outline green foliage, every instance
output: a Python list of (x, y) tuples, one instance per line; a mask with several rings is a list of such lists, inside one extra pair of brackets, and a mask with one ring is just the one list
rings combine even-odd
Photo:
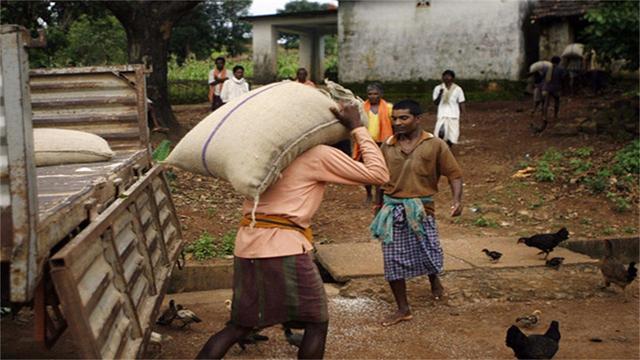
[[(330, 7), (330, 4), (322, 4), (317, 2), (304, 0), (291, 0), (285, 4), (285, 8), (276, 10), (276, 13), (280, 14), (291, 13), (326, 10)], [(295, 34), (281, 33), (279, 36), (279, 42), (287, 49), (299, 48), (299, 35)]]
[(201, 261), (213, 258), (215, 255), (214, 240), (212, 235), (207, 232), (203, 232), (197, 240), (186, 247), (186, 252), (191, 253), (195, 259)]
[(117, 64), (123, 64), (127, 63), (127, 38), (124, 30), (118, 21), (114, 16), (107, 16), (96, 18), (91, 18), (85, 15), (82, 15), (72, 23), (66, 35), (67, 46), (56, 52), (54, 56), (54, 63), (58, 66), (87, 66)]
[(536, 171), (534, 175), (535, 179), (540, 182), (551, 182), (555, 181), (556, 177), (550, 166), (549, 162), (544, 160), (539, 160), (536, 167)]
[(225, 0), (219, 1), (207, 0), (196, 7), (179, 21), (172, 31), (169, 52), (176, 55), (179, 63), (184, 62), (190, 54), (194, 54), (198, 59), (207, 59), (210, 55), (212, 49), (218, 52), (225, 52), (232, 56), (236, 56), (246, 51), (251, 29), (249, 23), (240, 20), (240, 17), (247, 16), (252, 0)]
[(640, 140), (635, 140), (616, 153), (615, 159), (618, 166), (617, 171), (613, 171), (618, 175), (622, 175), (618, 173), (621, 171), (621, 170), (628, 173), (636, 174), (640, 174)]
[(159, 144), (153, 152), (152, 154), (152, 158), (154, 161), (159, 162), (163, 161), (167, 158), (170, 153), (171, 149), (171, 143), (170, 141), (165, 139)]
[(295, 78), (297, 70), (299, 66), (299, 56), (297, 50), (287, 50), (279, 49), (277, 60), (277, 68), (278, 72), (277, 75), (279, 79), (291, 78)]
[(613, 235), (615, 233), (615, 229), (613, 227), (609, 226), (608, 226), (602, 230), (603, 235), (608, 235), (606, 236)]
[(554, 164), (560, 162), (564, 157), (562, 153), (556, 149), (552, 147), (553, 148), (549, 148), (543, 155), (541, 159), (549, 163), (553, 163)]
[(607, 194), (607, 198), (612, 201), (614, 210), (621, 213), (629, 211), (631, 208), (631, 203), (624, 197), (612, 192), (608, 192)]
[(624, 227), (623, 230), (626, 234), (634, 234), (638, 232), (638, 229), (635, 227), (627, 226), (629, 227)]
[(589, 157), (593, 154), (593, 150), (595, 150), (591, 147), (582, 147), (574, 150), (573, 153), (576, 156), (583, 158)]
[(588, 47), (596, 50), (599, 58), (607, 62), (617, 59), (623, 59), (627, 60), (626, 67), (631, 70), (637, 69), (639, 65), (639, 51), (638, 40), (640, 37), (640, 16), (638, 15), (640, 11), (639, 2), (636, 0), (628, 0), (624, 1), (603, 1), (595, 8), (588, 11), (583, 17), (589, 24), (584, 30), (583, 41)]
[(221, 238), (215, 239), (212, 235), (205, 231), (200, 236), (197, 240), (187, 246), (185, 250), (189, 253), (192, 253), (194, 258), (199, 261), (207, 260), (216, 257), (221, 257), (233, 255), (236, 234), (233, 232), (226, 232)]
[(574, 174), (581, 174), (586, 172), (591, 169), (592, 165), (591, 161), (588, 161), (580, 159), (573, 158), (569, 160), (569, 163), (574, 172)]
[(606, 168), (602, 168), (593, 176), (585, 177), (584, 181), (587, 187), (594, 193), (601, 193), (608, 188), (609, 184), (609, 179), (612, 173)]
[(485, 218), (481, 216), (476, 219), (473, 224), (478, 227), (487, 227), (496, 228), (499, 226), (498, 225), (495, 221), (491, 219)]

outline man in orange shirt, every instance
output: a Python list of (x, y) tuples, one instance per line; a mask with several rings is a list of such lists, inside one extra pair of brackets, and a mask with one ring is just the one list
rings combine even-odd
[(223, 105), (223, 102), (221, 98), (221, 94), (224, 82), (230, 77), (226, 68), (225, 67), (225, 60), (222, 56), (215, 59), (215, 68), (210, 71), (209, 76), (209, 91), (208, 98), (211, 105), (211, 110), (214, 111), (219, 107)]
[(360, 121), (359, 112), (355, 106), (347, 105), (342, 111), (332, 110), (341, 123), (350, 130), (361, 148), (364, 163), (355, 161), (339, 150), (325, 145), (319, 145), (303, 153), (284, 170), (279, 180), (260, 196), (254, 220), (251, 214), (254, 203), (250, 200), (245, 201), (243, 209), (244, 217), (236, 238), (234, 254), (234, 292), (232, 304), (231, 319), (225, 328), (210, 338), (199, 353), (197, 358), (222, 358), (231, 346), (251, 332), (255, 328), (262, 328), (277, 324), (283, 324), (290, 328), (304, 328), (304, 336), (298, 354), (299, 358), (323, 358), (328, 326), (327, 300), (321, 277), (310, 255), (312, 249), (310, 225), (312, 217), (320, 206), (327, 183), (355, 185), (373, 184), (381, 185), (389, 181), (389, 174), (380, 150)]

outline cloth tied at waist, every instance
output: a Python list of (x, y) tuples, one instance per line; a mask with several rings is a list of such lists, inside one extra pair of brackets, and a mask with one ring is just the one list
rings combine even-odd
[(242, 219), (239, 226), (262, 228), (275, 228), (293, 230), (300, 232), (309, 242), (313, 244), (313, 233), (311, 227), (305, 228), (282, 216), (273, 215), (257, 214), (255, 216), (255, 221), (251, 215), (247, 214)]
[(405, 210), (406, 220), (411, 230), (415, 233), (417, 237), (422, 238), (426, 237), (426, 231), (424, 221), (427, 215), (423, 205), (434, 202), (431, 196), (412, 198), (395, 198), (384, 194), (382, 207), (374, 219), (370, 227), (373, 237), (381, 241), (385, 244), (393, 243), (393, 225), (394, 221), (393, 210), (396, 206), (402, 205)]

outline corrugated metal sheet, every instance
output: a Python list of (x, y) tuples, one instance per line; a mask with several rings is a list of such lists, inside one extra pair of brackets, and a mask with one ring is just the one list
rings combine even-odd
[(140, 356), (149, 337), (168, 283), (169, 277), (182, 245), (179, 223), (170, 196), (170, 192), (160, 166), (156, 166), (137, 182), (119, 199), (51, 259), (52, 276), (74, 339), (81, 339), (77, 345), (85, 358), (132, 358)]
[(144, 84), (144, 70), (141, 65), (131, 66), (90, 67), (53, 69), (38, 69), (30, 71), (30, 83), (33, 113), (33, 123), (35, 128), (50, 127), (80, 130), (94, 133), (106, 139), (114, 150), (144, 148), (148, 146), (148, 134), (145, 89)]

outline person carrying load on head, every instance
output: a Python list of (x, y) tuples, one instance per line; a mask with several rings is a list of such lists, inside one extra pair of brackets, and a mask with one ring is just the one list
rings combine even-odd
[(354, 185), (374, 184), (381, 185), (389, 181), (389, 173), (379, 148), (361, 123), (359, 112), (355, 105), (345, 105), (342, 110), (331, 109), (335, 116), (351, 133), (361, 148), (363, 162), (357, 162), (339, 150), (325, 145), (315, 146), (298, 157), (283, 171), (281, 177), (260, 196), (253, 215), (254, 201), (246, 200), (243, 207), (243, 218), (235, 241), (233, 292), (231, 319), (225, 328), (211, 337), (199, 353), (198, 358), (222, 358), (231, 346), (255, 329), (280, 324), (290, 327), (304, 329), (304, 334), (298, 354), (299, 358), (323, 358), (328, 327), (327, 299), (321, 277), (311, 257), (312, 244), (311, 219), (320, 206), (327, 183)]

